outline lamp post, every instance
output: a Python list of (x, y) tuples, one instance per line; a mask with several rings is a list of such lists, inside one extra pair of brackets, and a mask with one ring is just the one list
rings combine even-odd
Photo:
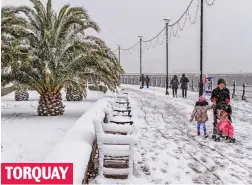
[(204, 5), (203, 0), (201, 0), (201, 15), (200, 20), (201, 18), (200, 34), (200, 81), (199, 96), (202, 96), (203, 94), (203, 7)]
[(169, 82), (168, 77), (169, 73), (168, 75), (168, 26), (170, 19), (165, 18), (164, 21), (165, 21), (166, 29), (166, 95), (169, 95), (168, 86)]
[(138, 36), (140, 40), (140, 78), (141, 80), (140, 89), (144, 88), (143, 87), (143, 82), (144, 84), (143, 80), (145, 79), (142, 79), (142, 40), (143, 36)]
[(118, 53), (119, 65), (120, 63), (120, 56), (121, 48), (120, 47), (122, 46), (118, 45)]
[[(118, 55), (119, 65), (121, 65), (120, 61), (120, 57), (121, 47), (122, 46), (118, 45)], [(121, 80), (120, 71), (118, 76), (120, 81), (121, 81)]]

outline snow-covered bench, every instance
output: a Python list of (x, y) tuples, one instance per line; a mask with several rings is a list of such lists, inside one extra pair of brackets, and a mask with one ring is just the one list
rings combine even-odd
[(128, 95), (128, 92), (122, 91), (121, 90), (121, 94), (125, 94)]
[(121, 99), (128, 100), (128, 94), (122, 93), (116, 93), (115, 96), (116, 99)]
[(129, 103), (129, 99), (127, 95), (123, 94), (123, 97), (122, 98), (118, 97), (120, 98), (116, 97), (115, 98), (116, 104), (122, 105), (126, 104), (128, 108), (130, 101)]
[[(133, 174), (133, 149), (136, 142), (136, 136), (129, 134), (134, 133), (128, 127), (124, 127), (130, 125), (117, 125), (105, 124), (100, 120), (94, 120), (94, 123), (96, 135), (99, 154), (99, 176), (103, 177), (112, 178), (126, 178)], [(122, 132), (127, 131), (129, 135), (116, 135), (107, 132), (112, 130), (113, 132), (118, 131)]]
[(125, 103), (128, 108), (130, 103), (130, 102), (126, 100), (116, 100), (116, 104), (119, 104), (119, 107), (121, 105), (125, 105)]
[(128, 93), (129, 92), (125, 91), (125, 89), (120, 89), (122, 90), (117, 90), (116, 93), (119, 94), (123, 94), (128, 95)]
[(131, 107), (125, 106), (116, 106), (116, 101), (114, 100), (110, 100), (108, 106), (108, 108), (110, 108), (114, 111), (112, 112), (116, 112), (118, 113), (114, 115), (132, 116), (131, 115)]
[(120, 116), (113, 114), (113, 110), (109, 108), (107, 108), (103, 111), (105, 112), (104, 123), (112, 123), (121, 124), (125, 125), (123, 124), (128, 124), (133, 125), (133, 119), (132, 121), (131, 117), (127, 116)]
[(127, 93), (124, 89), (118, 90), (120, 89), (116, 90), (115, 96), (114, 97), (116, 101), (116, 103), (121, 104), (127, 104), (128, 107), (129, 103), (128, 92)]
[(108, 123), (101, 122), (102, 127), (104, 132), (106, 133), (119, 134), (123, 135), (132, 134), (134, 131), (134, 127), (128, 124), (127, 125), (119, 124), (116, 123), (109, 120)]

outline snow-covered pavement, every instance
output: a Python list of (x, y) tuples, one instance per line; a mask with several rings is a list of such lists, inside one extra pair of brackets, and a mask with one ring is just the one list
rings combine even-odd
[[(148, 179), (149, 183), (161, 184), (172, 183), (176, 183), (227, 184), (252, 184), (252, 141), (252, 104), (241, 102), (235, 102), (232, 104), (233, 108), (233, 118), (235, 130), (235, 135), (237, 142), (233, 144), (225, 141), (217, 142), (212, 141), (210, 136), (206, 139), (202, 137), (196, 136), (196, 124), (188, 121), (197, 97), (196, 93), (189, 92), (187, 100), (180, 98), (174, 99), (170, 96), (164, 96), (164, 89), (158, 88), (145, 89), (140, 90), (138, 86), (122, 85), (128, 91), (134, 108), (133, 115), (137, 121), (134, 126), (138, 127), (139, 140), (135, 150), (135, 176)], [(211, 137), (212, 131), (212, 112), (209, 111), (210, 120), (207, 124), (207, 131)]]
[[(1, 98), (1, 126), (2, 152), (2, 162), (39, 162), (43, 161), (45, 156), (52, 150), (54, 146), (60, 139), (76, 122), (90, 107), (94, 105), (96, 101), (102, 97), (104, 93), (92, 91), (88, 91), (88, 95), (87, 99), (79, 102), (68, 102), (64, 100), (65, 110), (64, 116), (48, 117), (37, 116), (37, 109), (39, 94), (34, 91), (31, 91), (29, 101), (22, 101), (20, 102), (14, 101), (14, 93), (11, 93)], [(65, 99), (65, 94), (63, 94), (63, 99)]]

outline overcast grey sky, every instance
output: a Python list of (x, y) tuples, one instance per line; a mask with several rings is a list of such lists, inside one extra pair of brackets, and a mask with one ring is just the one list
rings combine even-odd
[[(128, 48), (138, 41), (138, 35), (144, 35), (144, 40), (148, 40), (158, 33), (164, 26), (163, 17), (170, 17), (172, 22), (176, 21), (188, 5), (191, 0), (53, 0), (53, 6), (58, 11), (64, 4), (69, 3), (73, 6), (82, 6), (87, 9), (92, 19), (96, 21), (101, 28), (100, 38), (101, 36), (112, 49), (116, 49), (118, 43), (124, 48)], [(209, 73), (227, 73), (252, 72), (252, 0), (216, 0), (215, 4), (211, 7), (205, 6), (204, 19), (204, 72)], [(179, 33), (179, 38), (172, 38), (169, 43), (169, 72), (199, 72), (200, 26), (200, 19), (199, 10), (196, 25), (192, 25), (188, 22), (183, 31)], [(143, 73), (165, 73), (165, 43), (153, 49), (145, 50), (143, 54)], [(139, 72), (139, 51), (133, 50), (132, 54), (128, 52), (121, 52), (121, 62), (126, 72)], [(12, 5), (29, 4), (29, 0), (2, 0), (2, 5)], [(195, 16), (198, 0), (194, 0), (190, 10), (191, 17)], [(160, 38), (161, 41), (164, 35), (162, 34)], [(143, 45), (144, 49), (147, 46)], [(214, 0), (207, 0), (211, 2)]]

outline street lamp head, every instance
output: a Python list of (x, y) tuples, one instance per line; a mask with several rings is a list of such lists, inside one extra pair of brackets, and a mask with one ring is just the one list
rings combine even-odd
[(142, 36), (138, 36), (140, 39), (144, 37)]
[(166, 18), (162, 19), (166, 22), (164, 23), (169, 23), (170, 19), (168, 18)]

